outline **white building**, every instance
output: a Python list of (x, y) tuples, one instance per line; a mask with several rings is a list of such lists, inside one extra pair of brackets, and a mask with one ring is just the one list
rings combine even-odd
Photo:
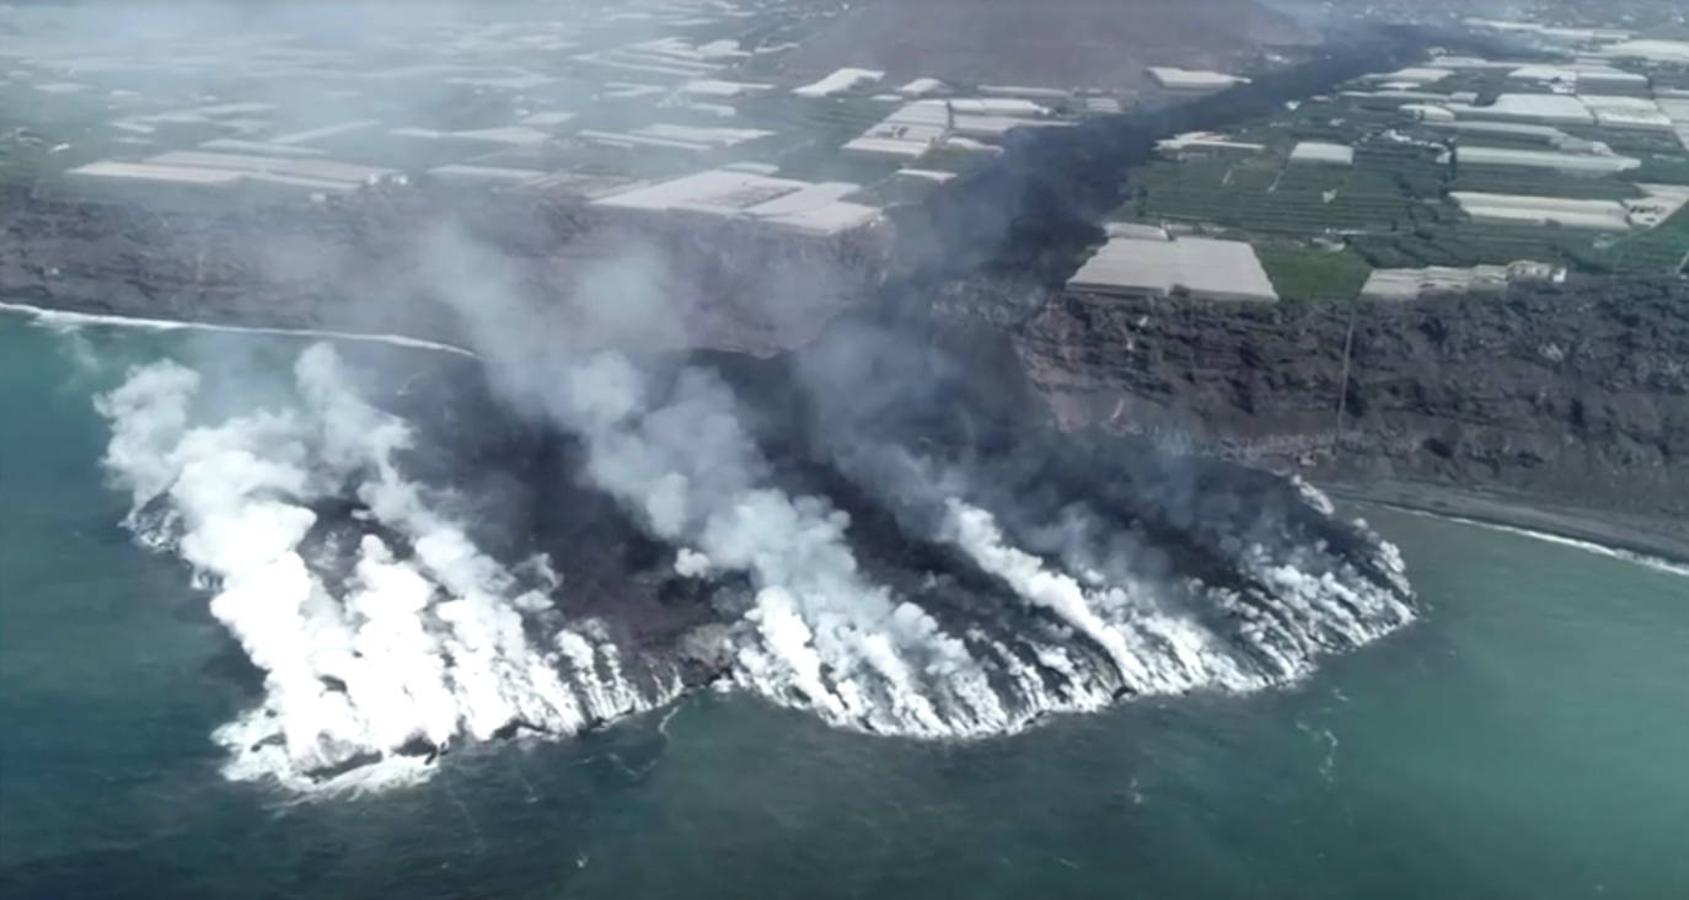
[(793, 232), (815, 236), (832, 236), (867, 226), (880, 220), (879, 209), (841, 199), (859, 190), (859, 185), (840, 182), (811, 183), (728, 169), (714, 169), (652, 185), (641, 186), (599, 198), (593, 204), (606, 209), (649, 212), (688, 213), (763, 224)]
[(1459, 165), (1481, 165), (1545, 169), (1567, 173), (1595, 176), (1615, 174), (1640, 167), (1641, 161), (1635, 158), (1608, 154), (1585, 154), (1549, 151), (1519, 150), (1488, 147), (1462, 146), (1456, 151)]
[(1354, 151), (1352, 147), (1333, 143), (1314, 141), (1302, 141), (1295, 146), (1289, 158), (1291, 163), (1300, 164), (1316, 164), (1346, 166), (1352, 166), (1354, 162)]
[(1175, 67), (1148, 67), (1147, 72), (1153, 81), (1161, 87), (1171, 90), (1196, 91), (1214, 91), (1240, 84), (1248, 83), (1250, 79), (1225, 73), (1205, 70), (1191, 70)]
[(1563, 65), (1534, 64), (1522, 66), (1509, 72), (1508, 77), (1513, 80), (1522, 82), (1570, 87), (1580, 90), (1647, 89), (1649, 82), (1645, 75), (1624, 71), (1605, 64), (1593, 63), (1570, 63)]
[(1269, 302), (1279, 299), (1252, 246), (1245, 242), (1186, 237), (1170, 241), (1129, 237), (1113, 237), (1066, 283), (1069, 290), (1114, 294), (1168, 297), (1182, 293), (1198, 299)]
[(1622, 42), (1605, 48), (1601, 51), (1601, 55), (1614, 58), (1631, 58), (1663, 63), (1689, 64), (1689, 41), (1640, 39)]
[(1468, 268), (1432, 267), (1409, 269), (1379, 269), (1372, 272), (1361, 293), (1362, 298), (1386, 301), (1404, 301), (1435, 293), (1464, 292), (1501, 293), (1512, 283), (1535, 281), (1563, 281), (1567, 270), (1548, 263), (1528, 261), (1515, 261), (1507, 266), (1484, 265)]
[(1501, 94), (1491, 105), (1449, 104), (1448, 108), (1461, 119), (1483, 119), (1559, 125), (1589, 125), (1594, 123), (1594, 116), (1584, 102), (1575, 97), (1562, 94)]
[(948, 93), (950, 89), (946, 83), (936, 78), (925, 77), (912, 80), (896, 89), (897, 93), (907, 96), (916, 97), (930, 96)]
[(872, 156), (890, 157), (908, 161), (919, 159), (941, 143), (951, 132), (956, 117), (945, 100), (918, 100), (904, 105), (857, 138), (845, 144), (843, 148), (847, 152)]
[(1175, 156), (1181, 156), (1192, 152), (1229, 151), (1241, 154), (1252, 154), (1264, 152), (1266, 148), (1262, 143), (1234, 141), (1216, 132), (1189, 132), (1158, 141), (1156, 147), (1160, 153)]
[(1628, 231), (1631, 227), (1627, 208), (1619, 201), (1570, 199), (1537, 196), (1471, 192), (1454, 192), (1449, 196), (1475, 221), (1516, 224), (1549, 225), (1604, 231)]
[(792, 93), (801, 96), (816, 98), (826, 97), (848, 92), (864, 85), (876, 83), (883, 79), (886, 74), (882, 71), (854, 68), (841, 68), (819, 80), (809, 84), (793, 89)]

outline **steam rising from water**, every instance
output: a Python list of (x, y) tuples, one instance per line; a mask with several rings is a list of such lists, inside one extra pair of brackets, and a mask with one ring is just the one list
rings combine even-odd
[[(295, 372), (300, 403), (294, 408), (250, 413), (207, 427), (188, 424), (200, 376), (171, 361), (138, 368), (124, 385), (97, 402), (114, 429), (106, 464), (134, 501), (127, 523), (147, 543), (172, 546), (214, 593), (209, 607), (264, 675), (264, 700), (214, 736), (232, 753), (226, 772), (231, 778), (273, 777), (301, 791), (330, 779), (342, 786), (387, 784), (420, 772), (438, 751), (461, 739), (487, 740), (513, 726), (566, 735), (588, 723), (645, 709), (677, 691), (675, 682), (635, 687), (621, 676), (617, 647), (594, 639), (592, 622), (530, 635), (531, 615), (552, 605), (544, 590), (524, 589), (515, 574), (481, 552), (458, 525), (431, 511), (425, 491), (402, 476), (394, 459), (412, 440), (406, 424), (365, 404), (349, 389), (334, 351), (320, 344), (300, 356)], [(353, 548), (351, 572), (339, 575), (316, 563), (329, 549), (311, 540), (321, 519), (312, 504), (354, 496), (368, 513)]]
[[(956, 571), (928, 571), (927, 580), (953, 586), (958, 573), (973, 580), (965, 613), (936, 590), (890, 587), (862, 566), (850, 516), (825, 497), (781, 488), (727, 385), (705, 369), (653, 370), (612, 352), (574, 358), (537, 349), (486, 360), (505, 396), (581, 441), (589, 483), (617, 500), (649, 535), (674, 548), (674, 579), (738, 579), (749, 586), (741, 606), (725, 610), (718, 679), (848, 728), (931, 738), (980, 736), (1018, 731), (1047, 713), (1100, 708), (1122, 695), (1261, 688), (1308, 672), (1317, 654), (1358, 646), (1410, 620), (1400, 562), (1384, 544), (1374, 548), (1370, 575), (1322, 546), (1284, 548), (1245, 533), (1227, 537), (1228, 558), (1245, 587), (1211, 588), (1196, 580), (1139, 579), (1104, 550), (1110, 537), (1100, 518), (1073, 513), (1049, 526), (1035, 553), (1000, 524), (1002, 496), (968, 496), (967, 478), (906, 470), (893, 506), (908, 540), (952, 549)], [(422, 775), (442, 748), (521, 732), (557, 736), (667, 702), (682, 689), (672, 647), (618, 647), (603, 623), (567, 620), (554, 605), (562, 584), (543, 559), (512, 567), (481, 550), (464, 525), (441, 513), (437, 495), (405, 476), (402, 463), (415, 438), (407, 423), (361, 400), (332, 349), (317, 344), (297, 360), (293, 405), (194, 425), (198, 374), (167, 361), (144, 367), (97, 404), (114, 428), (105, 463), (134, 501), (128, 523), (143, 540), (175, 549), (212, 593), (211, 610), (265, 675), (263, 700), (214, 735), (230, 752), (229, 777), (274, 780), (300, 791), (389, 784)], [(325, 516), (320, 510), (349, 502), (354, 515)]]

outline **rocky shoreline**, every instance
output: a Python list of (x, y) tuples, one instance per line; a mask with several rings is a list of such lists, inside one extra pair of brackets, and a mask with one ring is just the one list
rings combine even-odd
[(1454, 520), (1475, 522), (1566, 538), (1674, 564), (1689, 564), (1689, 529), (1682, 520), (1545, 504), (1540, 498), (1498, 494), (1480, 489), (1401, 481), (1382, 481), (1365, 484), (1322, 482), (1317, 485), (1340, 503), (1382, 507)]

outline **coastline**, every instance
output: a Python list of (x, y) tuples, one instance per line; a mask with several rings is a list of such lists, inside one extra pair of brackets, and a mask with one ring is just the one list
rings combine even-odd
[(82, 313), (0, 300), (0, 313), (28, 316), (41, 323), (68, 326), (95, 325), (138, 328), (159, 331), (193, 330), (209, 332), (306, 338), (368, 343), (448, 353), (471, 359), (479, 359), (475, 352), (450, 344), (393, 334), (376, 334), (314, 329), (232, 325), (123, 315)]
[[(1407, 481), (1379, 481), (1363, 484), (1338, 481), (1315, 481), (1316, 486), (1338, 501), (1376, 506), (1553, 541), (1689, 577), (1689, 527), (1657, 518), (1551, 505), (1525, 496), (1503, 496), (1476, 489)], [(446, 353), (470, 359), (480, 359), (474, 352), (458, 346), (399, 335), (206, 323), (167, 319), (85, 313), (0, 301), (0, 314), (23, 315), (45, 325), (129, 327), (161, 331), (187, 330), (361, 342)]]
[(1531, 537), (1631, 561), (1674, 574), (1689, 576), (1689, 525), (1652, 517), (1554, 505), (1523, 496), (1493, 494), (1481, 490), (1417, 482), (1383, 481), (1366, 484), (1315, 481), (1316, 486), (1336, 500), (1347, 503), (1374, 506)]

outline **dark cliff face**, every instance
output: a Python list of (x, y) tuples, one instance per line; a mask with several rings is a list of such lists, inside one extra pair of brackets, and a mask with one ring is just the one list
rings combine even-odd
[(1311, 308), (1202, 305), (1067, 294), (1055, 298), (1022, 328), (1016, 343), (1031, 376), (1066, 425), (1210, 443), (1232, 456), (1294, 467), (1343, 481), (1394, 478), (1517, 491), (1552, 501), (1689, 518), (1689, 286), (1679, 279), (1653, 282), (1587, 280), (1565, 285), (1517, 286), (1506, 298), (1447, 296), (1400, 304), (1376, 303)]
[[(333, 202), (247, 203), (213, 197), (165, 205), (11, 188), (0, 194), (0, 297), (77, 311), (261, 326), (383, 332), (449, 342), (461, 341), (456, 316), (437, 301), (436, 282), (455, 256), (497, 259), (498, 288), (548, 306), (559, 342), (631, 343), (649, 349), (693, 347), (768, 355), (810, 340), (832, 315), (869, 297), (883, 276), (881, 234), (872, 232), (830, 242), (718, 222), (643, 219), (604, 214), (579, 199), (422, 188), (365, 191)], [(576, 302), (608, 293), (627, 296), (629, 309), (644, 309), (661, 299), (667, 329), (648, 329), (609, 317), (597, 302)]]

